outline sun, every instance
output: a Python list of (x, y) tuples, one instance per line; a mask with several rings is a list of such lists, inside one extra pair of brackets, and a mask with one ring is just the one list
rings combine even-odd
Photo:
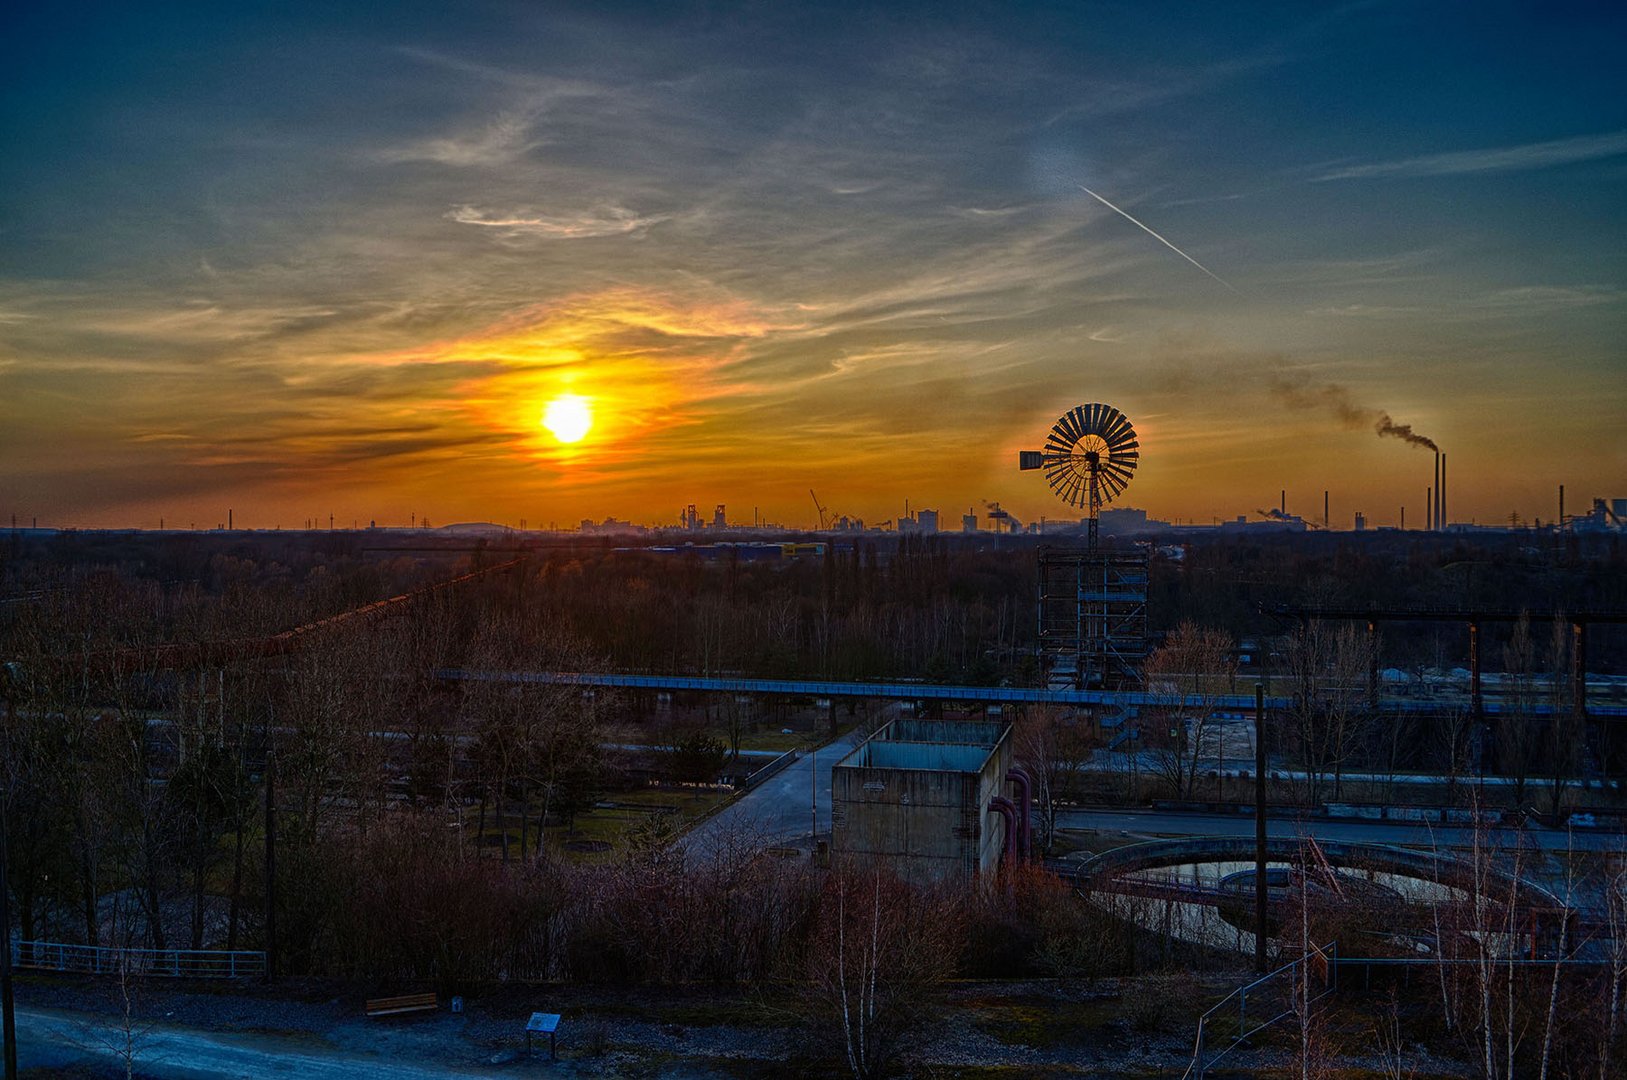
[(592, 428), (593, 419), (589, 400), (573, 394), (564, 394), (549, 402), (544, 412), (541, 424), (550, 431), (558, 442), (566, 444), (580, 442)]

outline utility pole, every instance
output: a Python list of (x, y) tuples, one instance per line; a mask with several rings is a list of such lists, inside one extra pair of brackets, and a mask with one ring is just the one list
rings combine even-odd
[(0, 1009), (3, 1013), (4, 1070), (5, 1080), (17, 1080), (18, 1073), (11, 954), (10, 908), (6, 867), (7, 857), (6, 850), (7, 838), (4, 806), (0, 803)]
[(1255, 823), (1256, 828), (1255, 877), (1255, 965), (1257, 973), (1264, 974), (1266, 970), (1267, 908), (1267, 878), (1266, 861), (1267, 839), (1266, 808), (1266, 757), (1264, 745), (1264, 687), (1257, 682), (1255, 700)]
[[(275, 858), (276, 833), (275, 780), (275, 760), (268, 741), (266, 749), (266, 760), (264, 776), (265, 796), (265, 937), (266, 964), (265, 971), (265, 981), (269, 983), (275, 980), (277, 953), (276, 930), (276, 881)], [(270, 735), (268, 725), (266, 736), (269, 741)]]
[(817, 749), (810, 752), (811, 776), (810, 786), (811, 796), (811, 849), (817, 853)]
[[(11, 926), (7, 874), (8, 836), (4, 800), (0, 798), (0, 1015), (0, 1034), (3, 1038), (4, 1072), (5, 1080), (17, 1080), (18, 1073), (11, 954)], [(15, 702), (8, 680), (6, 737), (8, 744), (15, 720)]]

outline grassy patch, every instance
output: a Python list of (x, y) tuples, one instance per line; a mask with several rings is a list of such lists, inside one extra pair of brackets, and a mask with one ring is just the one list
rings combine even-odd
[(983, 1033), (1006, 1045), (1025, 1046), (1044, 1051), (1070, 1047), (1096, 1046), (1119, 1041), (1109, 1026), (1110, 1022), (1123, 1015), (1123, 1006), (1119, 1001), (1063, 1002), (1030, 1000), (1021, 1002), (984, 1000), (972, 1006), (974, 1025)]
[[(618, 804), (612, 807), (595, 807), (578, 812), (570, 828), (551, 821), (546, 831), (546, 844), (552, 854), (573, 862), (600, 862), (614, 860), (626, 852), (625, 833), (657, 812), (667, 814), (676, 832), (727, 803), (735, 793), (725, 789), (644, 788), (607, 794), (602, 801)], [(503, 828), (489, 811), (483, 831), (476, 833), (477, 815), (467, 808), (462, 815), (467, 841), (488, 854), (501, 857)], [(511, 858), (517, 858), (520, 850), (520, 820), (517, 814), (504, 814)], [(573, 850), (571, 842), (605, 842), (610, 848), (602, 851)], [(537, 837), (535, 816), (528, 818), (527, 852), (533, 851)]]
[(584, 1017), (612, 1016), (651, 1023), (690, 1028), (725, 1026), (766, 1029), (784, 1027), (797, 1021), (798, 1015), (793, 1009), (777, 1007), (754, 999), (707, 999), (689, 1001), (623, 1001), (582, 1006), (579, 1014)]

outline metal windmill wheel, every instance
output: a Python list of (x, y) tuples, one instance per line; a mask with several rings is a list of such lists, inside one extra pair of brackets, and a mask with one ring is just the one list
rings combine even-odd
[(1126, 488), (1139, 461), (1139, 445), (1132, 423), (1118, 410), (1102, 403), (1080, 405), (1059, 418), (1048, 435), (1044, 450), (1020, 452), (1020, 468), (1024, 470), (1044, 469), (1049, 486), (1064, 502), (1087, 509), (1090, 546), (1096, 546), (1098, 535), (1097, 512)]

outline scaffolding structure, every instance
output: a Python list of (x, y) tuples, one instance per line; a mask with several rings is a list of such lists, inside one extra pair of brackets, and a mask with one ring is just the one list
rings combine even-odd
[(1041, 547), (1038, 556), (1038, 640), (1048, 688), (1113, 691), (1140, 684), (1142, 666), (1149, 652), (1147, 629), (1147, 597), (1150, 555), (1145, 549), (1118, 550)]

